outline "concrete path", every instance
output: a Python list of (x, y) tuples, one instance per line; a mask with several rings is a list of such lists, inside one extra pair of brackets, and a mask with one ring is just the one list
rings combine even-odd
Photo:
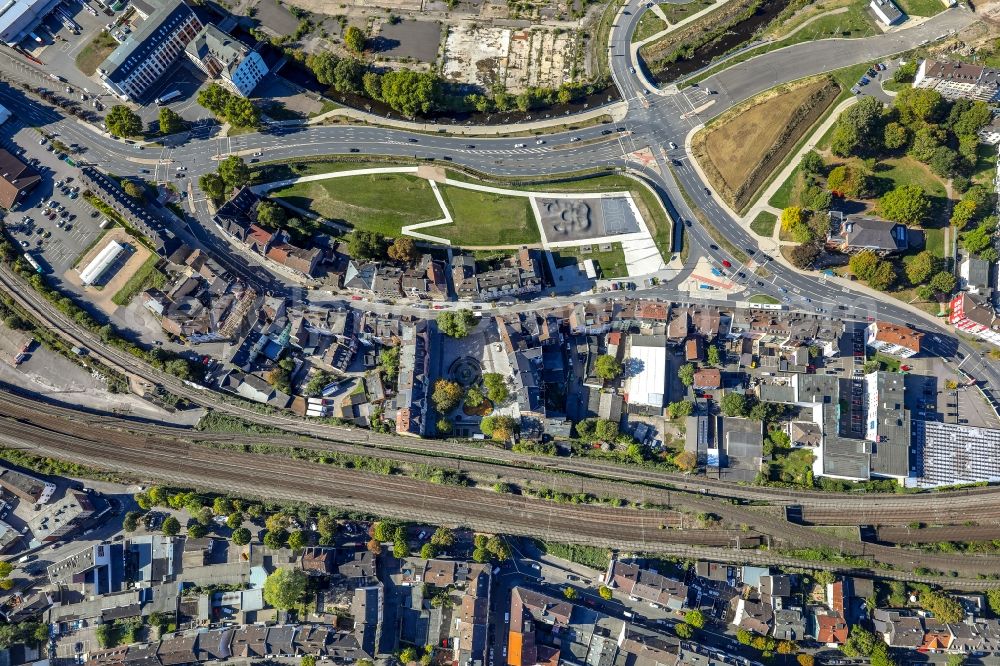
[(602, 105), (589, 110), (568, 115), (562, 115), (529, 122), (498, 125), (461, 125), (424, 123), (392, 118), (387, 118), (348, 107), (340, 107), (305, 121), (307, 125), (323, 124), (329, 118), (341, 117), (373, 125), (391, 127), (411, 131), (434, 132), (445, 132), (451, 134), (483, 136), (503, 135), (512, 133), (542, 131), (561, 126), (589, 122), (606, 115), (611, 117), (614, 122), (619, 122), (625, 118), (628, 108), (627, 102), (621, 101), (610, 104)]

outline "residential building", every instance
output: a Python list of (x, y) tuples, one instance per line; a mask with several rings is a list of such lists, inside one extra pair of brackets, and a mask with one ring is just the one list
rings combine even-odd
[(968, 255), (962, 261), (959, 266), (959, 288), (973, 294), (980, 295), (986, 298), (990, 297), (992, 282), (990, 278), (992, 263), (974, 256)]
[(224, 85), (233, 92), (247, 98), (269, 70), (259, 53), (243, 44), (213, 24), (207, 24), (186, 47), (185, 51), (189, 59), (213, 79), (221, 79)]
[(41, 180), (41, 176), (32, 168), (6, 150), (0, 148), (0, 206), (8, 211), (12, 211), (16, 209), (20, 200), (36, 186)]
[(898, 24), (904, 20), (905, 16), (896, 4), (891, 0), (870, 0), (869, 7), (872, 11), (885, 26), (890, 26)]
[(85, 166), (80, 169), (80, 180), (83, 187), (90, 191), (122, 217), (124, 221), (152, 242), (158, 254), (165, 257), (176, 251), (181, 244), (162, 217), (152, 212), (157, 210), (155, 206), (148, 204), (142, 205), (122, 190), (118, 181), (90, 166)]
[(978, 297), (966, 292), (961, 292), (951, 299), (951, 311), (947, 320), (958, 330), (978, 337), (994, 345), (1000, 346), (1000, 323), (993, 308)]
[(615, 559), (611, 561), (606, 578), (609, 586), (631, 597), (672, 610), (679, 610), (686, 605), (689, 587), (682, 582), (640, 567), (636, 564)]
[(0, 488), (26, 502), (33, 504), (44, 504), (48, 502), (55, 492), (56, 486), (49, 482), (40, 480), (25, 473), (3, 466), (0, 470)]
[(70, 534), (79, 528), (94, 512), (94, 507), (88, 494), (70, 490), (62, 498), (47, 505), (27, 522), (34, 540), (43, 543), (56, 541)]
[(396, 433), (421, 437), (434, 432), (433, 411), (429, 398), (431, 389), (431, 356), (435, 352), (434, 335), (431, 325), (424, 319), (405, 325), (402, 332), (398, 379), (397, 384), (398, 392), (395, 399), (396, 409)]
[(954, 61), (925, 59), (920, 63), (915, 76), (913, 86), (917, 88), (927, 88), (936, 90), (944, 97), (950, 99), (962, 98), (990, 102), (1000, 100), (1000, 71), (980, 65)]
[(452, 260), (452, 276), (456, 295), (461, 299), (476, 299), (488, 301), (540, 292), (544, 284), (540, 256), (537, 250), (522, 248), (515, 255), (505, 260), (500, 266), (479, 272), (473, 257), (466, 255), (460, 255)]
[(891, 477), (902, 480), (911, 475), (909, 456), (910, 446), (910, 415), (904, 404), (904, 374), (878, 371), (869, 374), (864, 377), (866, 404), (867, 402), (865, 438), (872, 443), (871, 474), (876, 476)]
[(906, 225), (868, 217), (848, 216), (838, 211), (830, 211), (830, 231), (827, 238), (827, 245), (839, 251), (850, 254), (866, 250), (871, 250), (882, 256), (905, 251), (908, 246), (908, 231)]
[(722, 384), (721, 371), (717, 368), (703, 368), (695, 371), (692, 388), (696, 390), (715, 390), (721, 388)]
[(866, 345), (880, 352), (902, 358), (909, 358), (919, 354), (921, 342), (924, 334), (904, 326), (879, 321), (875, 321), (867, 326), (865, 336)]
[(162, 76), (176, 62), (187, 46), (202, 30), (203, 25), (191, 8), (182, 0), (148, 0), (152, 5), (152, 10), (136, 29), (98, 66), (97, 73), (104, 86), (114, 95), (125, 101), (140, 101), (158, 82)]

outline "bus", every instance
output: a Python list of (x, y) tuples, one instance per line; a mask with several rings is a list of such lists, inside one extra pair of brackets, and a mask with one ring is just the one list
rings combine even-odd
[(163, 105), (180, 96), (182, 91), (177, 90), (173, 90), (158, 98), (154, 101), (158, 105)]
[(43, 269), (31, 255), (26, 252), (24, 255), (29, 264), (34, 268), (37, 273), (42, 274), (44, 273)]

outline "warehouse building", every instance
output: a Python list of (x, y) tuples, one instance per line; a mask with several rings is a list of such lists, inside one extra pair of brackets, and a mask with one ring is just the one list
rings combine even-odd
[(30, 35), (46, 16), (54, 10), (61, 0), (7, 0), (0, 9), (0, 40), (9, 46), (13, 47)]
[(259, 53), (251, 49), (212, 24), (208, 24), (202, 30), (186, 47), (186, 53), (190, 60), (213, 79), (221, 79), (224, 85), (233, 92), (247, 98), (269, 70)]
[(116, 241), (111, 240), (80, 273), (81, 282), (85, 286), (91, 286), (98, 282), (107, 271), (126, 251), (126, 246)]
[(12, 469), (1, 469), (0, 474), (0, 488), (24, 501), (34, 504), (45, 504), (50, 500), (57, 487), (54, 484), (40, 480), (34, 477)]
[(139, 27), (102, 62), (97, 71), (104, 86), (115, 96), (128, 101), (138, 100), (149, 91), (184, 52), (186, 47), (202, 31), (203, 25), (190, 7), (181, 0), (160, 0), (157, 4), (150, 4), (150, 11)]
[(666, 386), (666, 337), (662, 335), (634, 335), (630, 337), (631, 349), (629, 355), (629, 364), (635, 369), (634, 374), (627, 379), (626, 402), (631, 406), (660, 410), (664, 407)]

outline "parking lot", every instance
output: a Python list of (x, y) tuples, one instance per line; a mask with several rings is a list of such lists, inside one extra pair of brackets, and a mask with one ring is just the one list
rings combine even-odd
[(55, 157), (50, 140), (39, 146), (42, 137), (37, 130), (25, 126), (22, 121), (13, 118), (3, 125), (0, 146), (30, 162), (43, 177), (39, 185), (25, 197), (17, 211), (8, 215), (7, 227), (13, 237), (57, 283), (61, 283), (63, 275), (75, 264), (77, 258), (100, 237), (102, 231), (99, 227), (102, 218), (80, 195), (79, 184), (75, 178), (76, 169)]

